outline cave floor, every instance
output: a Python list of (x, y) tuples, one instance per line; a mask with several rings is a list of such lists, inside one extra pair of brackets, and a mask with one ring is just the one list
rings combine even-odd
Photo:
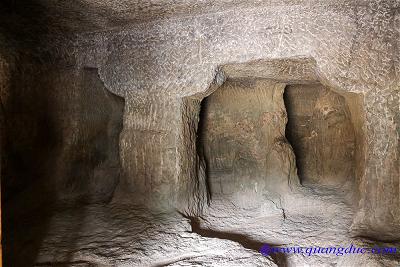
[(210, 206), (201, 218), (186, 218), (178, 213), (153, 213), (142, 207), (122, 204), (90, 205), (75, 207), (68, 206), (50, 210), (43, 214), (37, 212), (14, 224), (7, 247), (16, 253), (8, 259), (15, 266), (276, 266), (351, 266), (399, 266), (399, 259), (373, 255), (362, 255), (358, 254), (341, 256), (331, 255), (319, 255), (307, 256), (299, 254), (279, 254), (268, 257), (262, 256), (258, 251), (263, 244), (288, 247), (293, 246), (319, 246), (323, 247), (356, 245), (361, 246), (368, 246), (368, 241), (352, 238), (349, 230), (353, 214), (346, 191), (320, 187), (300, 189), (284, 198), (284, 204), (280, 206), (267, 199), (260, 204), (240, 204), (225, 197), (214, 197)]
[(276, 266), (271, 259), (263, 256), (256, 251), (244, 248), (239, 244), (232, 241), (203, 237), (191, 231), (190, 220), (177, 213), (153, 213), (144, 208), (138, 206), (115, 204), (106, 205), (91, 205), (76, 207), (59, 207), (55, 210), (49, 210), (45, 214), (37, 213), (15, 222), (5, 246), (13, 253), (4, 262), (10, 266), (155, 266)]
[[(354, 203), (351, 187), (350, 183), (340, 188), (311, 185), (301, 187), (282, 197), (280, 202), (267, 199), (261, 204), (242, 203), (238, 204), (237, 200), (232, 201), (220, 196), (213, 198), (212, 204), (205, 214), (195, 224), (193, 229), (205, 236), (217, 236), (221, 238), (233, 240), (248, 248), (254, 248), (259, 247), (260, 243), (267, 244), (272, 247), (343, 247), (347, 248), (352, 244), (358, 247), (399, 247), (399, 244), (379, 243), (357, 237), (353, 237), (350, 230), (353, 216), (353, 206), (349, 203)], [(325, 253), (315, 254), (311, 256), (293, 253), (287, 254), (278, 253), (272, 256), (278, 266), (399, 266), (400, 259), (397, 255), (349, 254), (341, 256)]]

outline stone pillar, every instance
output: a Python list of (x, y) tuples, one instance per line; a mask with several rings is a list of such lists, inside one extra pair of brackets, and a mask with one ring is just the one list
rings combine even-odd
[(178, 179), (179, 183), (178, 208), (186, 213), (194, 215), (202, 213), (203, 206), (207, 204), (209, 200), (209, 190), (206, 184), (206, 164), (202, 152), (198, 151), (197, 140), (200, 108), (201, 102), (198, 98), (187, 98), (183, 98), (180, 102), (181, 107), (180, 112), (181, 116), (181, 120), (179, 128), (178, 140), (180, 145), (179, 148), (179, 168)]
[(147, 94), (127, 97), (124, 118), (124, 128), (121, 135), (120, 153), (122, 160), (123, 173), (120, 184), (115, 196), (116, 201), (125, 201), (144, 204), (153, 208), (165, 210), (166, 209), (177, 208), (183, 211), (197, 211), (196, 204), (201, 196), (195, 192), (204, 191), (204, 186), (199, 184), (197, 173), (200, 165), (196, 150), (196, 133), (200, 103), (198, 100), (191, 100), (174, 97), (164, 94)]

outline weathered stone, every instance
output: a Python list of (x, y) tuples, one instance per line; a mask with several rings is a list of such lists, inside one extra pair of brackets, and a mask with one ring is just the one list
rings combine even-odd
[(316, 183), (328, 185), (340, 186), (347, 182), (354, 182), (355, 176), (355, 160), (356, 140), (354, 127), (352, 123), (352, 115), (344, 97), (330, 90), (319, 85), (312, 86), (291, 86), (287, 87), (285, 100), (289, 115), (289, 123), (287, 126), (287, 135), (296, 153), (296, 157), (300, 175), (303, 183)]
[[(289, 191), (288, 184), (296, 182), (297, 178), (294, 159), (293, 153), (285, 138), (285, 127), (287, 120), (286, 112), (283, 100), (283, 95), (285, 84), (262, 80), (252, 81), (253, 80), (229, 80), (203, 101), (203, 106), (201, 140), (204, 147), (204, 155), (207, 163), (211, 194), (238, 194), (242, 195), (246, 192), (252, 192), (247, 197), (251, 200), (251, 195), (266, 194), (271, 191), (279, 193)], [(284, 152), (288, 151), (289, 155)]]
[[(254, 249), (254, 242), (321, 244), (359, 241), (369, 245), (379, 240), (397, 244), (400, 238), (400, 148), (399, 140), (400, 2), (396, 0), (354, 0), (322, 1), (310, 0), (144, 1), (76, 1), (66, 2), (43, 0), (15, 1), (7, 0), (0, 3), (0, 115), (2, 200), (6, 258), (18, 262), (9, 266), (65, 264), (69, 265), (140, 266), (144, 264), (180, 266), (271, 265), (270, 260), (231, 242), (208, 238), (215, 237), (230, 239)], [(339, 259), (332, 257), (273, 259), (278, 265), (397, 265), (398, 256), (368, 256)], [(32, 237), (32, 245), (23, 257), (18, 257), (36, 228), (25, 226), (35, 208), (58, 206), (36, 222), (42, 226)], [(188, 222), (172, 210), (191, 216), (193, 229), (205, 237), (188, 232)], [(66, 212), (59, 202), (75, 207)], [(154, 247), (163, 240), (160, 256)], [(129, 236), (119, 234), (125, 228)], [(16, 243), (10, 233), (15, 233)]]

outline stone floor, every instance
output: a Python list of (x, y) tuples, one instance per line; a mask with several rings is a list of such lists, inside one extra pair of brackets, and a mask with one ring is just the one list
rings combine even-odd
[[(206, 233), (207, 236), (218, 235), (245, 244), (259, 242), (278, 247), (308, 247), (312, 246), (325, 247), (339, 246), (346, 247), (353, 245), (359, 247), (370, 247), (376, 245), (382, 247), (399, 247), (399, 244), (388, 244), (373, 242), (359, 238), (353, 237), (350, 230), (353, 213), (351, 189), (351, 185), (346, 185), (341, 188), (330, 188), (312, 185), (308, 187), (303, 187), (283, 197), (278, 204), (267, 199), (261, 204), (240, 203), (235, 199), (230, 201), (225, 198), (217, 198), (213, 199), (211, 207), (201, 219), (197, 221), (194, 229), (201, 233)], [(309, 256), (291, 253), (293, 254), (280, 254), (272, 255), (278, 266), (400, 266), (400, 260), (399, 256), (365, 255), (358, 254), (339, 256), (332, 254), (321, 254)]]
[(277, 266), (268, 258), (263, 256), (257, 251), (245, 248), (233, 241), (204, 237), (192, 232), (189, 220), (177, 213), (163, 214), (155, 214), (137, 206), (121, 205), (92, 205), (77, 208), (67, 207), (48, 212), (45, 216), (40, 215), (27, 218), (15, 225), (11, 238), (7, 240), (8, 246), (16, 252), (9, 260), (10, 266), (131, 266), (253, 266)]
[(6, 259), (14, 266), (250, 266), (399, 266), (400, 260), (394, 257), (370, 255), (320, 255), (306, 256), (298, 254), (280, 254), (264, 257), (258, 251), (264, 243), (274, 246), (347, 246), (351, 244), (370, 245), (367, 241), (352, 238), (349, 230), (353, 213), (346, 190), (318, 187), (309, 188), (305, 187), (283, 197), (280, 204), (267, 199), (263, 202), (253, 203), (218, 197), (214, 197), (211, 205), (201, 218), (192, 218), (176, 213), (154, 213), (137, 206), (116, 204), (73, 207), (60, 207), (43, 212), (37, 212), (23, 220), (16, 221), (6, 242), (6, 246), (15, 253)]

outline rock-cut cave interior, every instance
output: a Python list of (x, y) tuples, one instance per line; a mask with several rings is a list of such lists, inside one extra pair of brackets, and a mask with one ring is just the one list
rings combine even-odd
[(400, 266), (400, 144), (399, 140), (400, 124), (400, 1), (394, 0), (150, 0), (80, 0), (62, 1), (40, 0), (5, 0), (0, 2), (0, 84), (1, 266), (101, 266), (181, 266), (235, 266)]

